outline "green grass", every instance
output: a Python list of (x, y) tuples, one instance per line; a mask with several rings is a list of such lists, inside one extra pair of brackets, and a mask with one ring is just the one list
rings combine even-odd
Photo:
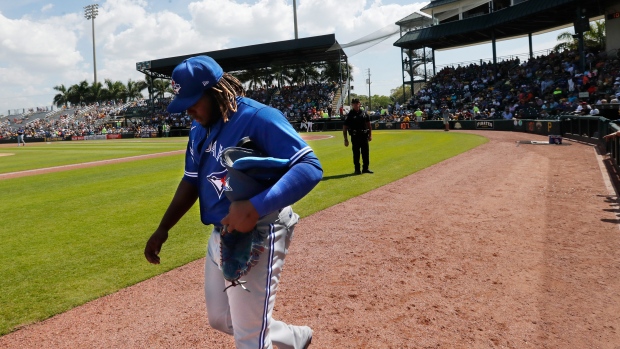
[[(8, 333), (18, 326), (42, 320), (92, 300), (203, 257), (210, 229), (200, 223), (197, 205), (174, 227), (161, 253), (162, 264), (153, 267), (143, 257), (144, 244), (159, 222), (183, 173), (183, 155), (170, 156), (6, 180), (0, 180), (0, 190), (3, 194), (0, 203), (0, 266), (0, 335)], [(371, 144), (371, 167), (375, 175), (352, 176), (351, 148), (344, 148), (341, 132), (320, 133), (334, 135), (331, 139), (310, 142), (325, 169), (323, 181), (307, 196), (295, 205), (295, 210), (303, 217), (403, 177), (486, 142), (485, 138), (469, 134), (434, 132), (375, 131)], [(17, 156), (0, 157), (0, 164), (10, 157), (13, 170), (34, 168), (24, 163), (36, 159), (52, 166), (114, 157), (122, 157), (184, 148), (186, 139), (154, 140), (145, 143), (121, 141), (60, 143), (47, 146), (9, 149)]]
[(0, 148), (0, 153), (10, 153), (14, 156), (0, 156), (0, 173), (5, 173), (71, 164), (104, 160), (185, 149), (187, 138), (168, 138), (164, 139), (130, 139), (109, 141), (80, 141), (28, 143), (26, 147), (6, 147)]

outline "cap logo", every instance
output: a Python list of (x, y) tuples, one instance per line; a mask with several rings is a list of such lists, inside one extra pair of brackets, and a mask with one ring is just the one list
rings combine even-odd
[(204, 81), (202, 82), (203, 86), (205, 86), (206, 87), (209, 83), (211, 81), (206, 80), (208, 81)]
[(172, 88), (174, 92), (174, 94), (178, 95), (181, 88), (181, 85), (177, 83), (173, 80), (172, 81)]

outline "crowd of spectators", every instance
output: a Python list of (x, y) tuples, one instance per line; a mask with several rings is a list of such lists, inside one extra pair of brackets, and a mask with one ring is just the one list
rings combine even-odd
[(416, 93), (407, 107), (396, 111), (399, 117), (404, 113), (410, 113), (419, 108), (424, 112), (426, 119), (440, 119), (441, 106), (446, 105), (455, 119), (465, 120), (472, 119), (509, 119), (513, 118), (544, 119), (552, 118), (565, 114), (598, 115), (602, 104), (617, 103), (620, 96), (620, 64), (617, 57), (608, 57), (605, 52), (588, 52), (586, 56), (586, 70), (581, 71), (579, 57), (575, 51), (566, 50), (561, 52), (555, 52), (522, 61), (517, 58), (500, 62), (495, 66), (489, 62), (464, 66), (452, 66), (443, 68), (422, 88)]
[[(532, 119), (547, 119), (566, 114), (597, 115), (602, 105), (619, 103), (620, 93), (620, 64), (617, 57), (608, 57), (605, 52), (587, 52), (585, 70), (581, 72), (579, 57), (575, 51), (566, 50), (561, 52), (553, 52), (522, 61), (518, 58), (502, 61), (495, 65), (490, 62), (444, 67), (404, 105), (382, 106), (371, 112), (381, 122), (415, 120), (414, 115), (419, 109), (427, 120), (440, 120), (441, 106), (447, 106), (455, 120), (528, 118)], [(184, 114), (170, 114), (165, 110), (172, 98), (159, 98), (152, 102), (143, 99), (127, 103), (112, 101), (84, 106), (47, 113), (45, 117), (29, 121), (28, 116), (34, 113), (34, 108), (21, 115), (0, 120), (0, 138), (15, 137), (19, 128), (24, 129), (26, 137), (59, 137), (93, 135), (106, 133), (119, 133), (161, 130), (164, 125), (173, 129), (188, 128), (191, 124), (191, 118)], [(278, 87), (272, 86), (246, 91), (247, 96), (260, 102), (278, 109), (292, 122), (307, 123), (318, 119), (339, 117), (343, 110), (332, 110), (333, 101), (339, 86), (336, 82)], [(37, 108), (36, 112), (47, 112), (42, 108)], [(130, 111), (140, 110), (135, 116)]]
[[(73, 136), (99, 135), (109, 133), (139, 133), (159, 131), (165, 128), (173, 130), (190, 128), (191, 118), (186, 114), (169, 114), (166, 109), (172, 98), (158, 98), (153, 101), (142, 99), (126, 103), (119, 101), (113, 101), (80, 106), (59, 110), (55, 113), (48, 113), (45, 118), (28, 119), (32, 111), (28, 110), (23, 114), (10, 118), (6, 118), (0, 121), (0, 138), (7, 138), (16, 137), (19, 129), (23, 129), (26, 138), (34, 137), (39, 138), (65, 138)], [(336, 83), (324, 84), (297, 85), (278, 88), (274, 86), (247, 91), (247, 96), (260, 102), (278, 108), (291, 122), (317, 119), (332, 115), (332, 105), (335, 93), (338, 87)]]
[(325, 114), (329, 117), (336, 116), (332, 106), (336, 91), (340, 86), (334, 82), (332, 83), (322, 83), (302, 85), (285, 86), (275, 91), (269, 103), (269, 105), (279, 110), (291, 121), (314, 120), (324, 118)]

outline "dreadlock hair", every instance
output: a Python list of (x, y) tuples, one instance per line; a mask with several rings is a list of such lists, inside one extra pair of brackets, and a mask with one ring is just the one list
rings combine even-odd
[(217, 84), (205, 92), (207, 94), (211, 96), (216, 103), (224, 122), (228, 122), (228, 117), (233, 113), (237, 111), (237, 105), (236, 96), (245, 96), (245, 91), (241, 82), (234, 76), (228, 73), (224, 73), (222, 77)]

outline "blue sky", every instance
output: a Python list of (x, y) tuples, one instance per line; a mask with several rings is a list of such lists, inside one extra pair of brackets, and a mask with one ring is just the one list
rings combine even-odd
[[(107, 79), (124, 81), (142, 79), (143, 75), (135, 70), (135, 62), (291, 39), (294, 35), (292, 0), (262, 0), (258, 1), (220, 0), (99, 0), (99, 16), (95, 20), (97, 80), (101, 82)], [(56, 92), (52, 87), (63, 84), (67, 87), (83, 80), (93, 83), (93, 67), (91, 22), (85, 19), (83, 7), (96, 2), (77, 0), (0, 0), (0, 115), (14, 114), (19, 109), (50, 105)], [(298, 33), (300, 38), (334, 33), (339, 43), (346, 44), (390, 25), (425, 6), (428, 2), (403, 1), (327, 0), (297, 0)], [(355, 92), (367, 94), (369, 87), (365, 83), (369, 69), (371, 76), (371, 94), (389, 95), (390, 90), (402, 84), (401, 52), (393, 43), (398, 39), (397, 35), (363, 51), (348, 48), (349, 62), (354, 68), (353, 73)], [(492, 58), (491, 44), (435, 53), (437, 66)], [(528, 53), (527, 37), (497, 43), (498, 57)], [(556, 42), (557, 31), (533, 37), (534, 51), (552, 48)]]

